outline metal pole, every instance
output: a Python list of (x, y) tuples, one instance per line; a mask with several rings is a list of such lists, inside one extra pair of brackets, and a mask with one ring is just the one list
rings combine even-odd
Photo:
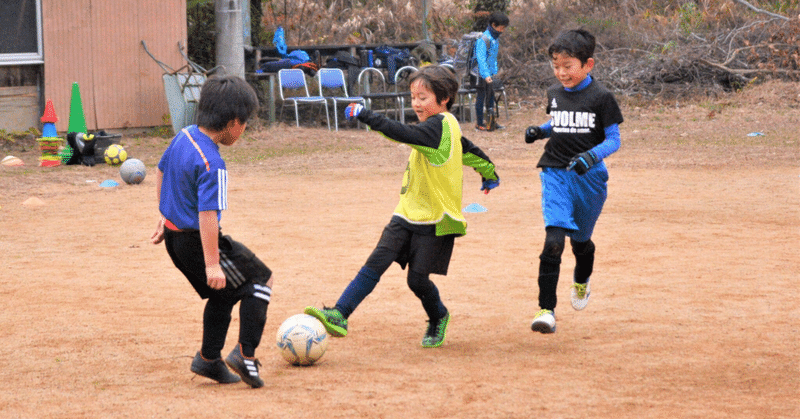
[(224, 66), (224, 74), (238, 76), (244, 78), (245, 76), (244, 54), (241, 0), (215, 0), (215, 13), (217, 34), (216, 51), (217, 65)]
[(426, 41), (430, 42), (430, 39), (427, 28), (428, 8), (428, 0), (422, 0), (423, 15), (422, 24), (422, 32), (423, 36)]

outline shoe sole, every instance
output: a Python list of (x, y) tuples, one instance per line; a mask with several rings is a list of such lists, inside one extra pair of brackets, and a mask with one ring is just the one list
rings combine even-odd
[(551, 326), (544, 322), (540, 322), (535, 319), (531, 325), (531, 330), (537, 332), (545, 334), (550, 334), (556, 332), (556, 326), (549, 327)]
[(210, 379), (220, 384), (232, 384), (239, 383), (241, 380), (239, 376), (231, 373), (228, 377), (217, 377), (205, 374), (199, 369), (192, 365), (191, 372), (199, 376)]
[(555, 333), (556, 329), (555, 327), (551, 328), (547, 325), (542, 323), (533, 323), (531, 326), (531, 330), (537, 332), (539, 332), (545, 334), (550, 334)]
[(307, 307), (304, 311), (305, 314), (310, 315), (314, 317), (320, 321), (326, 329), (329, 334), (334, 337), (345, 337), (347, 334), (347, 330), (339, 326), (333, 324), (327, 321), (325, 314), (320, 310), (315, 307)]

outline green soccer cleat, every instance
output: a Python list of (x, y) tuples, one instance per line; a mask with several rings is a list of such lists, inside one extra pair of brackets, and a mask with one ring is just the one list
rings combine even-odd
[(324, 326), (330, 335), (336, 337), (345, 337), (347, 334), (347, 326), (348, 322), (337, 308), (333, 308), (323, 307), (323, 309), (319, 309), (313, 306), (305, 307), (304, 313), (312, 316), (318, 319)]
[(422, 347), (427, 348), (432, 348), (441, 346), (444, 342), (446, 336), (446, 332), (450, 318), (449, 311), (445, 316), (436, 321), (429, 320), (429, 323), (425, 335), (422, 340)]
[(531, 325), (531, 329), (538, 332), (547, 334), (551, 333), (555, 333), (556, 329), (556, 321), (552, 310), (543, 309), (537, 312)]
[(583, 310), (587, 306), (589, 301), (590, 291), (589, 280), (584, 284), (574, 283), (571, 287), (571, 303), (572, 307), (576, 310)]

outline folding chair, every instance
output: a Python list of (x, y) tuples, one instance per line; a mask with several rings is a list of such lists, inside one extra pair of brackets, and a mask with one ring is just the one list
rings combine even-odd
[[(356, 102), (360, 103), (366, 107), (366, 99), (359, 96), (349, 96), (347, 90), (347, 83), (345, 79), (344, 72), (338, 68), (320, 68), (317, 74), (319, 85), (320, 96), (324, 97), (332, 102), (334, 110), (334, 118), (336, 130), (338, 132), (338, 116), (339, 114), (337, 105), (339, 102), (352, 103)], [(335, 95), (340, 92), (344, 95)]]
[[(304, 71), (300, 69), (281, 69), (278, 73), (278, 77), (280, 88), (280, 94), (282, 102), (281, 111), (282, 118), (284, 105), (288, 102), (292, 102), (294, 104), (297, 128), (299, 125), (299, 116), (298, 103), (311, 104), (322, 104), (325, 108), (325, 112), (328, 128), (330, 131), (330, 122), (328, 112), (327, 99), (321, 96), (310, 96)], [(288, 96), (288, 94), (296, 94), (293, 96)]]
[[(450, 64), (444, 63), (440, 65), (450, 68), (456, 75), (459, 79), (459, 89), (457, 93), (458, 110), (461, 122), (474, 121), (475, 119), (474, 113), (475, 113), (473, 97), (476, 93), (476, 89), (470, 87), (469, 80), (459, 76), (459, 75), (454, 66)], [(464, 99), (466, 96), (466, 104)], [(469, 119), (465, 116), (468, 115)]]
[(399, 118), (402, 123), (405, 123), (405, 99), (411, 97), (409, 80), (411, 74), (417, 71), (417, 68), (413, 66), (408, 65), (400, 68), (395, 72), (393, 79), (394, 80), (395, 92), (399, 101), (398, 110), (400, 114)]
[[(383, 100), (385, 104), (384, 111), (388, 113), (388, 102), (395, 99), (399, 104), (399, 96), (396, 92), (387, 91), (386, 86), (386, 79), (383, 73), (380, 69), (372, 67), (366, 67), (360, 71), (357, 81), (360, 91), (358, 95), (366, 100), (365, 108), (373, 110), (373, 101), (378, 100)], [(395, 109), (398, 107), (395, 104)]]

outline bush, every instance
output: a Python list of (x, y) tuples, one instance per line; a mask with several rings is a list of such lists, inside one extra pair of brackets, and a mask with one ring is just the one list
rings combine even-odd
[[(739, 1), (707, 0), (686, 1), (638, 0), (619, 2), (612, 0), (543, 0), (536, 2), (514, 0), (506, 2), (511, 24), (501, 40), (500, 66), (507, 90), (520, 97), (539, 94), (544, 87), (554, 82), (546, 54), (548, 44), (563, 29), (584, 28), (594, 33), (598, 41), (594, 75), (619, 94), (645, 98), (677, 98), (693, 95), (713, 96), (764, 79), (798, 80), (800, 73), (800, 25), (798, 0), (764, 0), (760, 9), (754, 9)], [(288, 45), (404, 42), (423, 39), (422, 12), (406, 0), (297, 0), (291, 1), (251, 0), (263, 9), (263, 19), (252, 18), (262, 32), (252, 38), (260, 45), (270, 46), (272, 34), (278, 26), (284, 27)], [(480, 0), (426, 1), (429, 5), (427, 26), (429, 37), (434, 42), (449, 43), (471, 30), (477, 16), (473, 11)], [(213, 66), (213, 0), (189, 0), (188, 5), (197, 9), (189, 14), (191, 57), (209, 68)]]

